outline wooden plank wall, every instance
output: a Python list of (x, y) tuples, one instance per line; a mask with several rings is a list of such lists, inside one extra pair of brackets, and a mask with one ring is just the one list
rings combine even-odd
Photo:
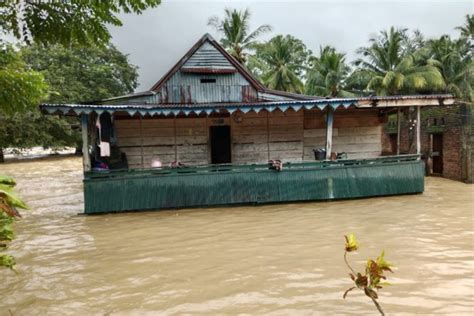
[(242, 115), (233, 116), (231, 125), (233, 144), (233, 163), (239, 163), (267, 162), (270, 159), (280, 159), (286, 161), (301, 161), (303, 157), (303, 111), (295, 112), (291, 110), (286, 112), (276, 111), (269, 113), (262, 111), (257, 114), (253, 112)]
[[(333, 144), (332, 149), (333, 152), (346, 152), (349, 159), (367, 158), (376, 157), (381, 155), (382, 147), (381, 141), (382, 137), (382, 125), (377, 110), (340, 110), (334, 112)], [(319, 110), (312, 110), (310, 111), (305, 111), (304, 120), (304, 160), (314, 160), (314, 156), (313, 149), (321, 148), (325, 148), (326, 132), (326, 126), (324, 112)]]
[[(210, 162), (209, 127), (215, 125), (230, 125), (232, 141), (232, 162), (237, 164), (250, 163), (263, 163), (271, 159), (280, 159), (284, 161), (314, 161), (313, 149), (325, 147), (326, 125), (323, 111), (317, 110), (295, 112), (291, 109), (284, 113), (278, 110), (271, 113), (265, 111), (234, 114), (231, 118), (227, 117), (221, 118), (145, 118), (141, 120), (137, 118), (116, 119), (114, 123), (119, 146), (127, 155), (130, 168), (150, 167), (151, 160), (158, 156), (165, 166), (175, 160), (191, 165), (206, 164)], [(370, 110), (340, 110), (334, 112), (333, 151), (347, 153), (350, 159), (377, 157), (382, 153), (382, 125), (376, 111)]]
[[(122, 119), (114, 121), (118, 146), (127, 156), (130, 168), (149, 168), (153, 157), (159, 157), (165, 166), (176, 159), (193, 165), (200, 164), (206, 164), (208, 161), (208, 130), (206, 127), (206, 118), (180, 119), (169, 118), (163, 119), (142, 119), (140, 128), (140, 119)], [(143, 165), (141, 154), (143, 150)], [(140, 138), (140, 131), (142, 135)], [(143, 143), (143, 149), (141, 147)]]

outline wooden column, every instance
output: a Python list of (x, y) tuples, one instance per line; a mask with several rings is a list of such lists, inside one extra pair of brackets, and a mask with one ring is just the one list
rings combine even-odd
[(421, 154), (421, 121), (420, 106), (417, 106), (416, 109), (416, 152), (418, 155)]
[[(229, 121), (230, 133), (230, 137), (231, 155), (231, 162), (232, 164), (235, 160), (234, 155), (235, 154), (233, 149), (233, 140), (234, 124), (234, 120), (233, 113), (230, 113), (229, 116)], [(236, 113), (235, 111), (234, 113)]]
[(428, 169), (428, 173), (429, 175), (433, 174), (433, 165), (432, 161), (433, 153), (433, 134), (429, 134), (429, 143), (428, 154), (426, 158), (426, 168)]
[[(177, 132), (176, 119), (176, 115), (174, 115), (173, 120), (174, 138), (174, 160), (177, 161), (178, 161), (177, 144)], [(206, 119), (206, 128), (207, 126), (207, 117)]]
[(326, 160), (330, 160), (331, 156), (332, 149), (332, 145), (333, 125), (333, 113), (334, 111), (329, 105), (327, 110), (326, 127), (326, 147), (325, 145), (326, 153)]
[(396, 154), (398, 155), (400, 154), (400, 150), (401, 132), (401, 111), (400, 107), (398, 107), (397, 112), (397, 143)]
[(144, 156), (143, 139), (143, 118), (141, 114), (139, 114), (139, 124), (140, 138), (140, 142), (141, 158), (141, 162), (142, 168), (145, 168), (144, 160)]
[(209, 121), (210, 119), (209, 114), (206, 113), (205, 122), (206, 135), (207, 143), (207, 164), (211, 164), (212, 159), (211, 146), (210, 126), (212, 126), (212, 122), (210, 125)]
[(82, 148), (83, 156), (83, 170), (86, 171), (90, 171), (91, 167), (91, 165), (89, 149), (88, 124), (89, 118), (88, 114), (82, 114), (81, 117), (82, 140), (83, 142)]
[(266, 123), (267, 141), (267, 159), (269, 160), (271, 159), (270, 154), (270, 133), (269, 120), (269, 116), (270, 114), (268, 110), (266, 110), (267, 114), (266, 119)]

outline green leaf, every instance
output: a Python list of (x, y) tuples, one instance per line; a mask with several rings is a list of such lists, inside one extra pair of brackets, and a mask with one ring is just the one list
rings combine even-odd
[(121, 13), (131, 13), (140, 14), (148, 8), (153, 8), (159, 5), (161, 0), (110, 0), (106, 1), (26, 1), (20, 6), (14, 1), (0, 1), (0, 27), (6, 33), (11, 33), (19, 40), (29, 44), (33, 43), (50, 44), (59, 43), (66, 46), (79, 45), (101, 45), (107, 43), (111, 37), (108, 26), (122, 26), (121, 20), (117, 16)]
[(14, 267), (16, 263), (14, 257), (11, 256), (6, 254), (0, 253), (0, 266), (2, 266), (10, 269), (14, 271)]
[(380, 256), (378, 257), (377, 258), (376, 262), (377, 266), (380, 271), (387, 271), (394, 272), (390, 269), (394, 266), (393, 265), (385, 260), (385, 255), (384, 251), (382, 251)]
[(0, 199), (4, 199), (9, 206), (13, 207), (17, 207), (23, 209), (29, 209), (27, 205), (15, 194), (10, 186), (5, 186), (7, 185), (0, 184)]
[(4, 185), (12, 188), (16, 185), (16, 181), (12, 178), (8, 176), (2, 175), (0, 175), (0, 185)]
[(5, 222), (2, 223), (1, 219), (0, 222), (0, 241), (12, 241), (15, 237), (14, 231), (13, 230), (11, 226), (11, 223)]

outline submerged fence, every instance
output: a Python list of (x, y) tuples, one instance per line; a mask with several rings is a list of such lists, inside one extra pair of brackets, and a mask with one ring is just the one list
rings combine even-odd
[(404, 155), (369, 159), (311, 162), (285, 163), (282, 172), (271, 169), (268, 164), (238, 165), (209, 165), (195, 167), (113, 171), (87, 172), (84, 179), (85, 213), (91, 213), (212, 206), (221, 205), (249, 204), (354, 198), (414, 193), (421, 193), (424, 189), (424, 166), (417, 155)]

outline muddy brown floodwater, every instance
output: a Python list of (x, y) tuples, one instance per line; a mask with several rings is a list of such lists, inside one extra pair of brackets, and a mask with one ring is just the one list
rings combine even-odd
[(0, 172), (17, 178), (19, 194), (31, 205), (31, 211), (23, 212), (24, 218), (16, 224), (18, 238), (11, 245), (10, 252), (16, 256), (19, 275), (0, 269), (0, 314), (28, 315), (101, 314), (259, 314), (288, 315), (339, 314), (376, 314), (368, 298), (354, 291), (343, 301), (342, 294), (351, 284), (343, 259), (343, 234), (354, 232), (361, 242), (361, 250), (349, 257), (360, 270), (368, 257), (376, 257), (383, 247), (389, 260), (396, 265), (395, 273), (388, 276), (393, 285), (382, 289), (380, 303), (388, 314), (433, 314), (472, 315), (474, 311), (474, 223), (473, 186), (440, 178), (427, 178), (425, 194), (343, 201), (134, 213), (93, 216), (79, 216), (83, 205), (81, 162), (78, 158), (61, 159), (0, 165)]

